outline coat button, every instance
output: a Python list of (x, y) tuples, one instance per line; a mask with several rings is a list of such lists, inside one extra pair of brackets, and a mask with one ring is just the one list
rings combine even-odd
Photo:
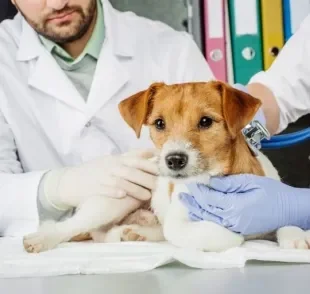
[(91, 122), (90, 121), (86, 123), (85, 127), (89, 128), (91, 126)]

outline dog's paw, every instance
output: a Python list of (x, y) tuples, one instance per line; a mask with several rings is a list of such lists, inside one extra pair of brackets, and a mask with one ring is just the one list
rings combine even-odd
[(39, 232), (31, 234), (30, 234), (24, 237), (23, 240), (23, 245), (25, 250), (29, 253), (38, 253), (42, 251), (43, 244), (42, 243), (42, 237), (41, 237)]
[(129, 227), (123, 229), (121, 239), (121, 241), (146, 241), (146, 237), (142, 236), (138, 231), (140, 231), (136, 228), (132, 227), (127, 226)]
[(94, 243), (104, 243), (106, 238), (107, 232), (100, 229), (99, 230), (93, 231), (90, 233), (90, 235)]
[(279, 246), (284, 249), (301, 249), (303, 250), (310, 249), (310, 231), (304, 231), (298, 227), (294, 227), (290, 226), (292, 227), (284, 227), (278, 230), (277, 233), (277, 238)]
[(120, 225), (122, 226), (117, 226), (110, 229), (100, 241), (102, 242), (109, 243), (123, 242), (130, 241), (144, 241), (145, 237), (140, 234), (139, 235), (139, 230), (140, 226), (138, 225)]
[(55, 222), (46, 222), (39, 228), (38, 232), (31, 234), (28, 235), (23, 238), (23, 245), (25, 250), (30, 253), (38, 253), (55, 248), (62, 240), (61, 236), (58, 230)]
[(127, 216), (122, 223), (124, 225), (130, 225), (134, 224), (142, 226), (154, 226), (159, 224), (158, 220), (154, 213), (148, 210), (144, 209), (139, 209)]

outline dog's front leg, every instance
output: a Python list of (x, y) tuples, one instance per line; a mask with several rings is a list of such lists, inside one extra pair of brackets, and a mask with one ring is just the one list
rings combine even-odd
[(163, 226), (164, 234), (165, 238), (172, 244), (179, 247), (213, 252), (217, 252), (226, 250), (230, 248), (240, 246), (244, 240), (243, 236), (232, 232), (225, 228), (215, 223), (207, 221), (200, 221), (194, 222), (189, 220), (187, 210), (177, 197), (173, 197), (171, 204), (165, 218)]
[(42, 225), (36, 233), (28, 235), (24, 239), (24, 247), (29, 252), (39, 252), (54, 248), (60, 243), (69, 241), (74, 237), (80, 234), (93, 231), (101, 227), (114, 223), (119, 223), (122, 219), (141, 205), (141, 202), (132, 197), (128, 197), (121, 199), (116, 199), (98, 196), (94, 196), (84, 203), (71, 218), (61, 222), (47, 222)]

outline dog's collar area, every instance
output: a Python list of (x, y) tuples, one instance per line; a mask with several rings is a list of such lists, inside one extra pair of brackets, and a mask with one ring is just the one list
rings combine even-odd
[(264, 139), (270, 140), (270, 134), (268, 130), (258, 121), (251, 121), (242, 131), (242, 132), (248, 145), (254, 156), (258, 157), (258, 152), (261, 148), (261, 141)]

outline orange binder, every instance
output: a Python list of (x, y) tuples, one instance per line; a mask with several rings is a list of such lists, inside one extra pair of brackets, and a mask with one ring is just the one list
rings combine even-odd
[(278, 55), (284, 44), (284, 36), (283, 19), (282, 0), (261, 0), (261, 14), (262, 26), (263, 48), (263, 61), (265, 70), (269, 68), (274, 60)]

